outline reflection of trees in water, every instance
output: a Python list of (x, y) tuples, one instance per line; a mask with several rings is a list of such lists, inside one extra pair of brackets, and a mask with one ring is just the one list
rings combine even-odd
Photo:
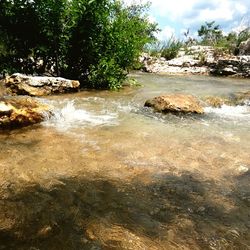
[(183, 246), (194, 249), (216, 249), (225, 248), (246, 249), (250, 239), (248, 233), (249, 199), (249, 172), (232, 180), (232, 187), (226, 187), (221, 183), (216, 183), (211, 180), (203, 180), (202, 177), (189, 172), (185, 172), (180, 175), (166, 174), (152, 177), (145, 175), (136, 177), (129, 183), (124, 183), (120, 180), (104, 179), (100, 176), (92, 177), (64, 177), (51, 180), (51, 185), (45, 188), (37, 184), (27, 185), (21, 183), (19, 187), (12, 186), (6, 187), (6, 196), (0, 201), (0, 241), (4, 249), (27, 249), (32, 246), (41, 249), (93, 249), (134, 249), (176, 249)]

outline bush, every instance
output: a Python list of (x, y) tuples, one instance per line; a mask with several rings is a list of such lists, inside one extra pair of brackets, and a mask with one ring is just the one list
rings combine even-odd
[(170, 60), (176, 57), (181, 47), (183, 47), (183, 42), (182, 42), (179, 40), (172, 37), (165, 43), (164, 44), (161, 50), (161, 56), (165, 58), (166, 60)]
[[(0, 49), (0, 71), (7, 69), (12, 73), (12, 69), (24, 73), (44, 73), (49, 67), (51, 72), (58, 76), (68, 77), (80, 80), (83, 86), (117, 89), (121, 87), (122, 81), (125, 77), (128, 71), (133, 65), (142, 51), (144, 45), (154, 40), (153, 33), (157, 30), (156, 25), (149, 22), (145, 13), (148, 7), (147, 5), (135, 5), (127, 6), (118, 0), (43, 0), (35, 0), (31, 1), (23, 0), (0, 0), (0, 36), (1, 40)], [(37, 60), (43, 61), (43, 65), (38, 68), (36, 65)], [(34, 62), (33, 64), (27, 63), (30, 59)], [(2, 48), (7, 52), (3, 55)]]
[(107, 88), (113, 90), (117, 90), (121, 88), (123, 80), (125, 80), (126, 76), (124, 72), (118, 65), (114, 60), (113, 58), (110, 59), (106, 58), (102, 58), (98, 64), (96, 65), (91, 65), (90, 68), (90, 72), (88, 76), (88, 80), (89, 86), (94, 88), (99, 89)]
[(145, 47), (144, 51), (152, 56), (160, 57), (164, 57), (166, 60), (170, 60), (176, 57), (181, 47), (182, 48), (184, 45), (185, 44), (181, 41), (173, 37), (172, 37), (168, 40), (163, 42), (159, 41), (157, 41)]
[(146, 44), (146, 46), (144, 48), (144, 52), (149, 54), (151, 56), (156, 57), (160, 57), (161, 55), (161, 54), (163, 47), (163, 43), (157, 40), (158, 41), (154, 41), (156, 42), (150, 44)]
[(249, 27), (243, 30), (239, 33), (231, 32), (227, 35), (223, 35), (223, 33), (219, 25), (216, 25), (214, 21), (209, 23), (207, 22), (203, 25), (202, 25), (198, 31), (198, 34), (201, 39), (200, 42), (201, 45), (206, 45), (213, 46), (215, 49), (215, 56), (220, 56), (226, 54), (232, 54), (237, 55), (239, 51), (239, 47), (241, 42), (246, 41), (249, 37), (250, 39), (250, 29)]
[(235, 51), (234, 49), (234, 54), (237, 55), (239, 54), (239, 47), (241, 43), (242, 42), (248, 40), (250, 37), (250, 27), (249, 27), (245, 29), (240, 32), (237, 37)]

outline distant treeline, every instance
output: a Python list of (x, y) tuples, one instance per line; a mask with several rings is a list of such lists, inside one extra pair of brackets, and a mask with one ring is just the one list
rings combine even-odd
[(213, 21), (211, 22), (205, 22), (197, 31), (197, 37), (192, 37), (188, 29), (184, 34), (184, 39), (178, 39), (173, 36), (167, 41), (157, 41), (149, 46), (147, 52), (154, 56), (159, 56), (164, 57), (168, 60), (172, 59), (176, 57), (180, 48), (188, 49), (191, 45), (197, 45), (212, 46), (218, 55), (223, 54), (239, 55), (239, 50), (240, 44), (250, 38), (250, 27), (247, 27), (238, 32), (237, 33), (233, 31), (228, 33), (224, 33), (220, 26)]

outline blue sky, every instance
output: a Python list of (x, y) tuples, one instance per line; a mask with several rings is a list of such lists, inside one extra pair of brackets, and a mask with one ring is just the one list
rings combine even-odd
[[(196, 36), (195, 31), (206, 21), (216, 21), (226, 33), (231, 30), (236, 31), (250, 25), (250, 0), (151, 0), (151, 7), (149, 13), (150, 20), (157, 22), (162, 31), (158, 35), (158, 39), (164, 40), (173, 35), (177, 37), (182, 37), (185, 30), (190, 29), (191, 36)], [(144, 3), (148, 1), (144, 0), (123, 0), (127, 3), (139, 2)]]

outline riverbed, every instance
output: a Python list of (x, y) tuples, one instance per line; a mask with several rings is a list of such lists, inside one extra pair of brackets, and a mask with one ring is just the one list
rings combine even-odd
[(52, 106), (55, 115), (41, 124), (7, 132), (0, 132), (0, 249), (126, 249), (250, 249), (250, 171), (250, 104), (232, 107), (224, 105), (220, 108), (206, 107), (204, 116), (177, 116), (169, 114), (158, 114), (143, 106), (146, 99), (166, 93), (177, 93), (192, 94), (201, 99), (207, 96), (229, 96), (236, 92), (250, 90), (250, 81), (246, 79), (215, 78), (204, 76), (172, 76), (135, 73), (130, 76), (135, 78), (142, 86), (127, 87), (119, 92), (101, 91), (82, 91), (78, 93), (42, 98), (42, 101)]

